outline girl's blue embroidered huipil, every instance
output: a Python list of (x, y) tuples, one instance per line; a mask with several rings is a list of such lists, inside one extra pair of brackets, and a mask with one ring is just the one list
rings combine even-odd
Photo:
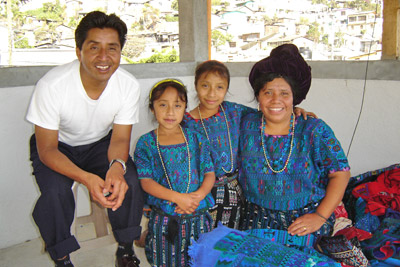
[[(230, 148), (226, 124), (223, 112), (219, 109), (218, 113), (208, 118), (204, 118), (203, 122), (209, 137), (210, 138), (211, 154), (213, 161), (216, 178), (226, 174), (223, 170), (222, 167), (226, 170), (230, 170), (231, 164)], [(222, 105), (225, 111), (228, 122), (231, 138), (233, 157), (233, 172), (238, 168), (237, 161), (240, 127), (241, 118), (251, 112), (255, 112), (255, 110), (249, 107), (240, 104), (224, 101)], [(202, 125), (199, 119), (195, 119), (188, 113), (186, 113), (183, 120), (183, 126), (198, 132), (205, 138), (207, 138)]]
[[(350, 169), (344, 152), (330, 127), (322, 120), (309, 117), (306, 121), (301, 116), (296, 118), (293, 149), (287, 168), (283, 172), (275, 174), (268, 168), (262, 147), (260, 130), (261, 126), (262, 112), (248, 114), (242, 121), (239, 147), (240, 155), (239, 180), (243, 188), (246, 198), (251, 202), (268, 209), (277, 210), (292, 210), (301, 208), (310, 203), (320, 202), (325, 195), (326, 188), (328, 181), (328, 174), (339, 171), (346, 171)], [(274, 170), (280, 170), (284, 166), (289, 153), (292, 133), (290, 129), (289, 135), (279, 136), (264, 135), (264, 146), (266, 154)]]
[[(169, 186), (158, 152), (156, 144), (156, 132), (153, 130), (139, 138), (135, 149), (134, 158), (137, 168), (139, 179), (148, 178), (152, 179), (164, 187), (169, 188)], [(187, 129), (183, 129), (185, 135), (189, 145), (191, 163), (191, 179), (188, 193), (196, 191), (201, 185), (203, 181), (205, 172), (206, 173), (215, 171), (210, 155), (210, 147), (207, 139), (203, 138), (200, 134)], [(180, 144), (166, 146), (160, 145), (159, 147), (173, 190), (182, 193), (186, 193), (189, 178), (188, 171), (188, 159), (187, 148), (185, 142)], [(150, 206), (156, 206), (169, 215), (179, 215), (174, 212), (176, 204), (148, 195), (147, 202)], [(196, 211), (205, 210), (214, 205), (214, 200), (210, 192), (201, 202)]]

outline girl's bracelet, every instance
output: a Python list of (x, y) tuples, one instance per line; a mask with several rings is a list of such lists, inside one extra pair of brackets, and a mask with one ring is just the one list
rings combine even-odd
[(326, 221), (328, 221), (328, 219), (326, 218), (318, 212), (316, 211), (315, 210), (315, 214), (322, 218)]

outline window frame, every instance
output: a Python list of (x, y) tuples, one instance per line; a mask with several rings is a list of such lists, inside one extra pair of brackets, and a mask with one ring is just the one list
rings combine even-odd
[[(210, 14), (211, 0), (179, 0), (179, 10), (180, 62), (174, 63), (167, 63), (123, 64), (122, 67), (130, 72), (140, 79), (175, 76), (173, 77), (193, 76), (195, 68), (198, 63), (208, 59), (210, 50), (209, 35), (209, 30), (210, 20), (203, 14)], [(382, 59), (377, 61), (372, 61), (368, 62), (368, 79), (375, 80), (400, 80), (400, 62), (398, 58), (400, 48), (400, 22), (399, 20), (400, 14), (398, 1), (384, 0), (384, 14), (390, 19), (385, 19), (383, 28)], [(313, 70), (313, 78), (336, 79), (364, 79), (367, 61), (308, 61)], [(24, 67), (6, 67), (0, 68), (0, 88), (34, 85), (42, 76), (54, 66), (26, 66)], [(227, 65), (231, 71), (232, 77), (247, 77), (254, 62), (228, 62)]]

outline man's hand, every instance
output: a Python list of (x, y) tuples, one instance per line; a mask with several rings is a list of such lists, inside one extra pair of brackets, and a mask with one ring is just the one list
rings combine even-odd
[(105, 187), (105, 183), (103, 179), (96, 175), (83, 170), (76, 165), (64, 154), (58, 150), (58, 131), (46, 129), (35, 125), (35, 132), (39, 156), (41, 160), (46, 166), (55, 171), (72, 179), (81, 183), (87, 187), (92, 198), (104, 207), (109, 208), (113, 208), (117, 205), (117, 201), (113, 199), (109, 199), (105, 198), (103, 193)]
[(112, 193), (107, 198), (108, 201), (114, 203), (111, 208), (114, 212), (121, 206), (128, 188), (127, 184), (124, 177), (124, 171), (119, 162), (115, 162), (110, 168), (107, 172), (103, 190), (101, 194)]
[[(122, 204), (126, 194), (128, 187), (124, 177), (124, 170), (121, 164), (116, 160), (110, 167), (106, 174), (105, 180), (104, 193), (111, 193), (111, 195), (107, 198), (111, 201), (116, 201), (115, 205), (111, 208), (115, 212)], [(108, 158), (110, 162), (114, 159), (120, 159), (126, 162), (128, 160), (130, 140), (131, 134), (132, 125), (127, 125), (113, 124), (113, 130), (108, 151)]]
[(116, 205), (117, 201), (115, 200), (110, 200), (112, 199), (104, 197), (105, 182), (103, 179), (98, 176), (94, 174), (89, 173), (87, 178), (84, 183), (84, 184), (87, 188), (93, 200), (94, 200), (104, 207), (107, 208), (112, 208)]

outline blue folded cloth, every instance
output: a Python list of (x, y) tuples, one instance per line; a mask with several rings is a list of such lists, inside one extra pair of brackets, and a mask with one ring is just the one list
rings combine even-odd
[[(191, 258), (191, 266), (229, 266), (233, 267), (268, 266), (274, 267), (281, 266), (289, 267), (300, 266), (341, 266), (340, 264), (325, 256), (314, 251), (311, 255), (294, 248), (278, 243), (267, 238), (263, 238), (249, 234), (250, 233), (228, 228), (220, 224), (216, 229), (208, 233), (202, 234), (198, 240), (193, 242), (189, 249), (189, 254)], [(257, 231), (259, 235), (261, 231)]]

